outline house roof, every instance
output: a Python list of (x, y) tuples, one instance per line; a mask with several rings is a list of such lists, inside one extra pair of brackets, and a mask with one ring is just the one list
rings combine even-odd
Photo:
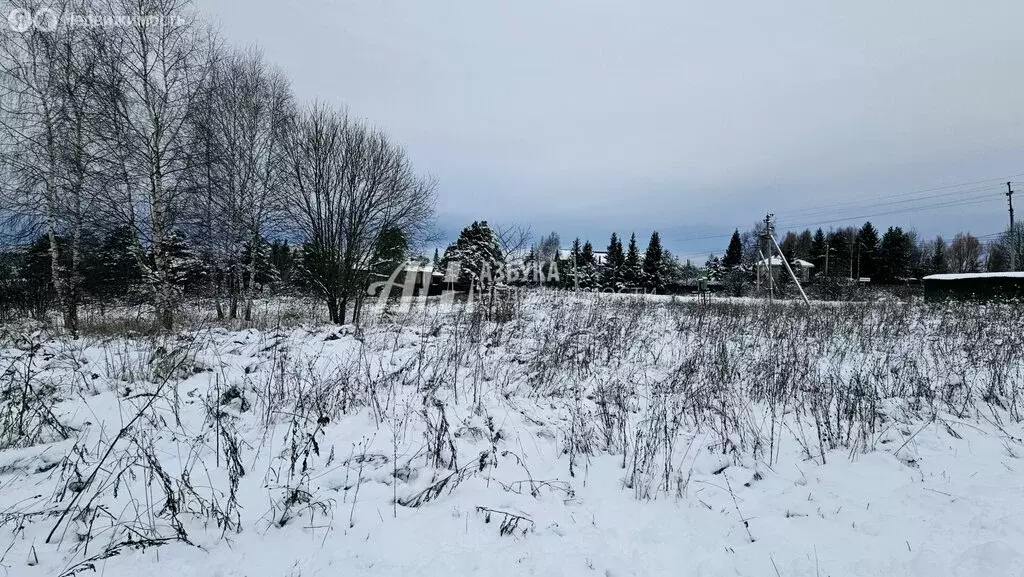
[(758, 262), (756, 266), (783, 266), (783, 259), (778, 256), (772, 256)]
[[(606, 259), (607, 255), (607, 251), (593, 251), (592, 253), (596, 261), (600, 264)], [(571, 259), (572, 255), (572, 249), (559, 249), (559, 258), (562, 260), (567, 260)]]
[(1024, 272), (1000, 272), (996, 273), (974, 273), (952, 274), (936, 274), (923, 277), (923, 280), (953, 280), (972, 279), (995, 278), (1019, 278), (1024, 279)]
[[(770, 260), (770, 266), (783, 266), (784, 262), (781, 256), (774, 255), (769, 258), (762, 260), (757, 263), (757, 266), (768, 266)], [(814, 264), (801, 259), (796, 259), (790, 264), (802, 268), (815, 268)]]

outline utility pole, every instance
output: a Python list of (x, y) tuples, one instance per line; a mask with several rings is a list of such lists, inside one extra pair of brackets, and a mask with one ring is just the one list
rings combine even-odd
[(829, 261), (830, 246), (828, 238), (826, 238), (825, 268), (824, 275), (826, 280), (828, 279)]
[(764, 222), (765, 222), (764, 237), (764, 248), (762, 256), (766, 255), (766, 259), (763, 261), (767, 275), (767, 283), (769, 299), (769, 303), (773, 303), (773, 290), (772, 251), (773, 237), (772, 224), (771, 220), (774, 215), (767, 212)]
[(805, 303), (810, 307), (810, 302), (797, 277), (792, 269), (781, 248), (778, 244), (773, 235), (769, 237), (777, 252), (786, 270), (797, 287)]
[(856, 246), (858, 244), (856, 238), (856, 232), (851, 228), (850, 243), (850, 264), (849, 262), (850, 271), (849, 275), (851, 280), (854, 281), (855, 285), (859, 282), (859, 279), (854, 279), (854, 265)]
[(1014, 211), (1012, 201), (1014, 191), (1013, 191), (1011, 182), (1006, 182), (1007, 190), (1006, 195), (1008, 199), (1009, 207), (1010, 228), (1009, 229), (1010, 244), (1009, 248), (1010, 254), (1010, 271), (1016, 271), (1016, 255), (1018, 242), (1017, 241), (1015, 233)]
[(577, 261), (577, 256), (575, 248), (572, 251), (573, 259), (574, 281), (575, 288), (575, 292), (578, 293), (579, 291), (579, 273)]

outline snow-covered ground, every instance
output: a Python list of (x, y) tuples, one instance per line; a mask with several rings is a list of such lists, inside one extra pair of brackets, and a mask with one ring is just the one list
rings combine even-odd
[(207, 327), (169, 336), (52, 338), (44, 330), (7, 328), (0, 342), (0, 447), (0, 564), (8, 576), (68, 574), (263, 576), (403, 575), (880, 575), (1024, 575), (1024, 429), (1020, 420), (1024, 388), (1024, 320), (1015, 307), (935, 308), (895, 303), (812, 308), (729, 301), (705, 306), (689, 301), (620, 296), (537, 294), (513, 305), (499, 324), (458, 308), (428, 307), (375, 320), (359, 334), (352, 327), (308, 326), (235, 330)]

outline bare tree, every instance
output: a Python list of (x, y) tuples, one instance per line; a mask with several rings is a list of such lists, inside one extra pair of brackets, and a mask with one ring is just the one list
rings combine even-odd
[(970, 273), (979, 272), (981, 268), (982, 245), (978, 239), (969, 233), (958, 233), (950, 244), (947, 255), (948, 266), (951, 272), (958, 273)]
[[(196, 220), (202, 225), (204, 242), (226, 277), (230, 318), (236, 318), (238, 301), (244, 290), (245, 318), (249, 320), (259, 254), (268, 227), (279, 212), (280, 202), (278, 194), (283, 188), (286, 175), (284, 145), (287, 129), (294, 117), (294, 104), (288, 81), (282, 73), (268, 66), (258, 51), (229, 54), (218, 60), (194, 118), (197, 159), (192, 170), (199, 201), (191, 205), (199, 211)], [(218, 312), (223, 316), (218, 298)]]
[(167, 246), (189, 190), (187, 174), (196, 157), (189, 131), (198, 100), (208, 80), (215, 53), (212, 34), (199, 22), (189, 0), (108, 0), (106, 7), (109, 16), (128, 19), (130, 26), (111, 28), (107, 55), (105, 109), (108, 141), (116, 151), (113, 168), (121, 177), (120, 186), (111, 189), (110, 205), (124, 224), (131, 226), (153, 255), (144, 259), (141, 245), (138, 253), (150, 287), (158, 323), (166, 330), (173, 327), (177, 295), (176, 278)]
[(43, 30), (34, 26), (21, 33), (5, 34), (0, 41), (4, 93), (0, 122), (5, 134), (4, 160), (16, 183), (5, 199), (6, 208), (28, 225), (41, 224), (49, 242), (52, 281), (63, 315), (64, 327), (73, 334), (77, 333), (81, 277), (81, 247), (83, 231), (94, 211), (102, 174), (98, 167), (105, 149), (99, 142), (98, 124), (100, 91), (96, 90), (98, 66), (103, 39), (101, 31), (91, 28), (59, 25), (65, 14), (80, 13), (88, 3), (71, 0), (44, 3), (33, 0), (16, 2), (16, 7), (29, 15), (49, 11), (53, 26)]
[(496, 233), (502, 250), (504, 263), (508, 263), (510, 259), (516, 255), (524, 252), (530, 244), (533, 237), (531, 228), (527, 226), (513, 224), (509, 225), (500, 225), (496, 227)]
[(416, 176), (403, 150), (391, 143), (383, 133), (351, 120), (346, 113), (334, 111), (320, 105), (301, 114), (287, 144), (289, 176), (289, 210), (297, 230), (305, 242), (305, 263), (309, 277), (326, 301), (332, 322), (345, 323), (349, 301), (354, 303), (353, 317), (356, 321), (375, 257), (395, 231), (400, 231), (407, 240), (428, 232), (435, 202), (434, 181)]
[(560, 238), (557, 232), (552, 232), (549, 234), (541, 237), (535, 250), (537, 260), (541, 262), (551, 262), (556, 256), (560, 248)]

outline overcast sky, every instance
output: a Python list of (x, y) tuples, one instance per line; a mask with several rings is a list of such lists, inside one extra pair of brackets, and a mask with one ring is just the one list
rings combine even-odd
[[(408, 150), (417, 166), (439, 179), (439, 226), (453, 236), (473, 219), (528, 224), (537, 234), (557, 230), (566, 246), (574, 236), (588, 237), (601, 249), (613, 230), (626, 235), (635, 230), (643, 245), (652, 228), (661, 231), (666, 246), (683, 257), (722, 252), (733, 228), (745, 229), (772, 209), (780, 224), (840, 226), (839, 219), (965, 199), (977, 202), (870, 218), (881, 228), (896, 223), (930, 236), (968, 230), (980, 235), (1004, 229), (1009, 219), (999, 184), (1014, 175), (1024, 190), (1024, 2), (1013, 0), (728, 1), (544, 0), (198, 0), (230, 41), (240, 46), (256, 44), (291, 77), (299, 99), (334, 103), (387, 129)], [(880, 198), (888, 194), (930, 198), (899, 204)], [(982, 181), (962, 188), (931, 189)]]

